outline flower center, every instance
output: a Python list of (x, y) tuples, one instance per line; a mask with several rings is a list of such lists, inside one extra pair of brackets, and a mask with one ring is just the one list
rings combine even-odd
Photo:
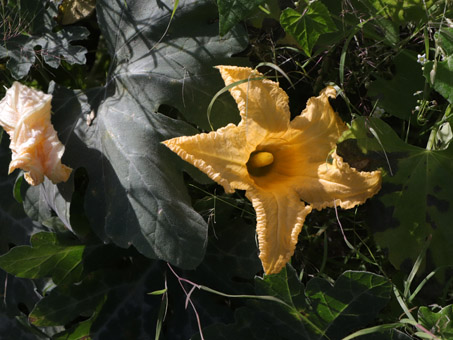
[(249, 173), (253, 176), (261, 176), (265, 175), (269, 172), (270, 168), (274, 161), (274, 157), (272, 153), (265, 151), (256, 151), (251, 154), (249, 159), (247, 163), (247, 168)]

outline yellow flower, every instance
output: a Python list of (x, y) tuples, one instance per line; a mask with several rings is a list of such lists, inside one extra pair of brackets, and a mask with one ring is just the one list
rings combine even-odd
[(69, 179), (72, 169), (62, 164), (61, 159), (65, 148), (59, 140), (51, 122), (51, 102), (52, 96), (30, 88), (15, 81), (11, 88), (7, 90), (5, 97), (0, 102), (0, 124), (9, 135), (11, 140), (10, 145), (12, 152), (12, 159), (9, 166), (9, 174), (17, 168), (21, 168), (26, 172), (24, 177), (29, 184), (37, 185), (43, 182), (45, 174), (54, 184)]
[(223, 187), (228, 194), (236, 189), (245, 190), (247, 198), (251, 201), (256, 212), (257, 232), (261, 259), (265, 273), (270, 274), (279, 272), (293, 255), (304, 220), (311, 210), (337, 206), (348, 209), (364, 202), (379, 191), (381, 184), (381, 175), (380, 171), (360, 172), (352, 168), (334, 152), (337, 140), (347, 128), (329, 104), (328, 98), (337, 95), (333, 87), (326, 87), (318, 97), (309, 98), (305, 111), (291, 121), (287, 95), (275, 82), (268, 80), (252, 80), (263, 75), (249, 68), (229, 66), (219, 66), (220, 73), (227, 86), (242, 79), (252, 79), (230, 89), (231, 94), (237, 103), (242, 119), (238, 125), (230, 124), (213, 132), (170, 139), (163, 143), (183, 159), (197, 167)]

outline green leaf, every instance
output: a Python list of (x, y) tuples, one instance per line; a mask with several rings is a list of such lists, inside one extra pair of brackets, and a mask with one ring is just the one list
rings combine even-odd
[[(93, 338), (126, 339), (150, 339), (154, 338), (155, 322), (159, 308), (161, 296), (153, 296), (146, 294), (150, 291), (156, 290), (164, 284), (161, 264), (149, 261), (139, 254), (120, 250), (119, 254), (105, 252), (101, 249), (95, 256), (103, 262), (102, 268), (90, 272), (79, 284), (61, 285), (55, 288), (39, 302), (30, 314), (29, 318), (33, 325), (41, 327), (67, 324), (81, 317), (90, 317), (90, 319), (69, 331), (59, 334), (58, 339), (72, 339), (89, 335)], [(116, 264), (117, 269), (111, 266)]]
[(403, 50), (394, 58), (395, 73), (391, 79), (389, 80), (376, 75), (376, 80), (371, 83), (368, 89), (368, 95), (379, 101), (377, 105), (392, 115), (401, 119), (408, 120), (415, 116), (411, 113), (417, 104), (417, 97), (412, 94), (424, 88), (424, 81), (421, 70), (421, 65), (416, 62), (416, 53), (408, 50)]
[[(302, 285), (298, 282), (299, 290), (295, 287), (294, 283), (297, 279), (292, 269), (287, 277), (287, 272), (284, 268), (279, 274), (266, 276), (264, 280), (256, 278), (258, 295), (265, 292), (291, 303), (290, 307), (274, 302), (267, 302), (256, 300), (250, 300), (247, 307), (238, 309), (235, 314), (236, 323), (228, 325), (215, 325), (202, 329), (206, 339), (291, 339), (295, 337), (308, 340), (334, 339), (340, 339), (356, 329), (365, 326), (377, 316), (379, 312), (389, 301), (391, 292), (391, 284), (386, 278), (372, 273), (347, 271), (336, 280), (334, 287), (326, 280), (319, 278), (314, 278), (308, 282), (304, 294)], [(305, 295), (305, 299), (300, 299), (298, 295)], [(288, 280), (294, 284), (284, 284)]]
[(439, 93), (453, 105), (453, 55), (451, 55), (443, 61), (435, 61), (437, 62), (430, 61), (425, 64), (423, 74), (437, 92)]
[[(95, 233), (105, 242), (113, 242), (122, 247), (134, 246), (147, 257), (158, 258), (184, 268), (195, 268), (204, 257), (207, 235), (207, 225), (203, 218), (193, 210), (181, 172), (199, 173), (160, 143), (164, 140), (182, 135), (193, 135), (199, 131), (181, 120), (175, 120), (157, 112), (161, 106), (172, 106), (191, 123), (207, 129), (206, 109), (212, 96), (224, 86), (214, 65), (235, 62), (231, 55), (245, 48), (244, 32), (237, 29), (220, 39), (216, 23), (217, 9), (211, 1), (180, 1), (167, 35), (165, 31), (172, 13), (173, 1), (168, 1), (169, 6), (157, 6), (152, 2), (134, 2), (114, 1), (98, 2), (97, 16), (112, 58), (115, 62), (106, 87), (89, 91), (85, 94), (56, 87), (49, 89), (53, 96), (53, 123), (67, 149), (62, 162), (74, 168), (82, 167), (86, 169), (89, 179), (85, 200), (85, 212)], [(42, 188), (29, 188), (41, 192), (34, 197), (45, 197), (49, 209), (55, 210), (60, 218), (67, 216), (67, 202), (71, 199), (72, 185), (70, 181), (57, 186), (55, 195)], [(214, 126), (218, 127), (239, 119), (235, 102), (226, 96), (217, 101), (213, 109)], [(87, 125), (86, 114), (96, 113), (91, 125)]]
[(33, 220), (41, 223), (47, 227), (57, 231), (64, 231), (65, 228), (71, 230), (69, 212), (71, 195), (73, 188), (72, 180), (70, 180), (64, 184), (55, 185), (47, 178), (45, 178), (43, 183), (38, 188), (29, 186), (27, 182), (23, 185), (29, 188), (24, 190), (26, 190), (23, 205), (25, 213)]
[(261, 295), (268, 295), (276, 297), (280, 299), (289, 305), (295, 307), (293, 300), (293, 298), (299, 295), (304, 288), (297, 278), (294, 269), (290, 266), (288, 266), (278, 274), (269, 275), (265, 275), (262, 280), (258, 276), (255, 280), (256, 288), (257, 292)]
[(280, 22), (285, 31), (291, 35), (300, 45), (307, 56), (310, 56), (313, 48), (321, 34), (337, 31), (337, 28), (331, 18), (327, 7), (319, 1), (315, 1), (310, 3), (302, 13), (290, 8), (284, 10), (281, 15)]
[(324, 330), (326, 335), (332, 339), (340, 339), (352, 331), (365, 326), (374, 319), (382, 308), (386, 305), (390, 298), (391, 290), (391, 283), (384, 277), (369, 272), (349, 271), (342, 274), (336, 281), (333, 287), (325, 280), (319, 278), (315, 278), (307, 282), (306, 293), (313, 311), (309, 317), (319, 328)]
[(400, 25), (413, 21), (419, 21), (421, 20), (425, 22), (428, 20), (427, 12), (435, 2), (431, 0), (424, 1), (412, 0), (354, 0), (353, 2), (354, 8), (365, 6), (371, 14), (382, 17), (383, 16), (393, 20), (396, 23)]
[(437, 43), (439, 47), (441, 47), (444, 52), (447, 56), (453, 55), (453, 28), (451, 27), (442, 27), (440, 31), (436, 32), (434, 36)]
[(255, 238), (256, 234), (255, 229), (242, 218), (238, 217), (241, 212), (245, 214), (247, 210), (243, 210), (239, 207), (243, 205), (243, 201), (236, 201), (229, 195), (222, 195), (211, 197), (207, 196), (203, 200), (196, 203), (195, 208), (199, 211), (212, 211), (214, 215), (212, 217), (216, 222), (211, 229), (205, 258), (196, 271), (190, 273), (190, 278), (192, 281), (199, 282), (214, 289), (227, 292), (233, 294), (253, 293), (253, 288), (250, 282), (253, 281), (254, 275), (262, 269), (262, 266), (257, 255), (258, 251)]
[(219, 32), (220, 36), (224, 36), (227, 33), (238, 23), (243, 20), (248, 18), (250, 15), (256, 11), (259, 5), (263, 4), (266, 0), (217, 0), (218, 9), (219, 13)]
[(436, 312), (433, 311), (429, 308), (424, 306), (420, 307), (418, 311), (418, 315), (419, 323), (424, 327), (429, 330), (434, 334), (444, 339), (449, 339), (453, 338), (453, 305), (449, 305)]
[(83, 268), (81, 264), (85, 246), (81, 245), (69, 245), (64, 243), (58, 239), (56, 234), (52, 233), (41, 232), (33, 235), (31, 239), (32, 246), (17, 246), (12, 249), (6, 254), (0, 257), (0, 267), (6, 271), (18, 277), (36, 279), (34, 278), (52, 277), (53, 281), (57, 284), (67, 280), (74, 281), (79, 278)]
[(106, 295), (111, 288), (109, 284), (105, 284), (102, 273), (93, 273), (81, 282), (76, 285), (62, 285), (58, 286), (40, 300), (31, 312), (29, 318), (30, 323), (38, 327), (65, 325), (76, 319), (78, 317), (83, 315), (91, 316), (99, 305), (104, 303)]
[[(410, 269), (410, 265), (418, 256), (428, 236), (432, 234), (432, 240), (428, 252), (428, 259), (434, 266), (453, 265), (453, 229), (450, 224), (453, 217), (453, 210), (451, 206), (451, 197), (453, 197), (453, 187), (446, 184), (446, 180), (451, 177), (453, 170), (453, 148), (451, 144), (446, 150), (432, 151), (406, 144), (398, 137), (390, 126), (378, 119), (368, 119), (360, 117), (352, 122), (351, 133), (357, 140), (359, 146), (365, 150), (377, 152), (381, 158), (381, 163), (387, 174), (383, 178), (382, 189), (375, 199), (370, 200), (369, 218), (370, 224), (374, 231), (375, 241), (382, 247), (388, 249), (390, 262), (399, 269), (404, 263), (405, 269)], [(372, 136), (378, 136), (379, 142)]]
[[(243, 219), (237, 217), (239, 209), (229, 206), (222, 201), (227, 198), (232, 203), (232, 197), (226, 195), (217, 198), (215, 202), (215, 223), (211, 229), (205, 258), (195, 271), (178, 271), (179, 275), (189, 280), (218, 291), (230, 294), (254, 294), (253, 279), (255, 274), (261, 270), (261, 264), (257, 255), (258, 251), (256, 244), (254, 226), (245, 223)], [(178, 283), (174, 279), (169, 281), (169, 288), (168, 295), (170, 299), (171, 318), (168, 314), (164, 324), (166, 329), (165, 336), (169, 339), (187, 339), (198, 332), (194, 315), (184, 308), (186, 301), (186, 296), (182, 293)], [(192, 295), (192, 299), (196, 305), (203, 326), (221, 321), (233, 319), (233, 311), (230, 304), (242, 303), (244, 299), (231, 299), (227, 300), (223, 297), (203, 291), (195, 290)], [(212, 208), (213, 200), (205, 200), (196, 204), (196, 208), (203, 206), (207, 209)], [(181, 324), (187, 325), (182, 335)]]

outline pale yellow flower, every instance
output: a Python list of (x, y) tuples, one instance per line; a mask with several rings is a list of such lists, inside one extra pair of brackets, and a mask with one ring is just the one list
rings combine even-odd
[(25, 171), (25, 180), (32, 185), (37, 185), (43, 182), (45, 175), (54, 183), (68, 181), (72, 169), (60, 163), (65, 149), (51, 123), (51, 102), (52, 96), (18, 83), (14, 82), (11, 88), (7, 90), (5, 96), (0, 102), (0, 124), (9, 135), (11, 140), (10, 145), (12, 152), (12, 159), (9, 166), (9, 173), (20, 167)]
[(229, 66), (218, 66), (226, 86), (244, 79), (252, 79), (229, 90), (238, 105), (242, 120), (238, 125), (230, 124), (213, 132), (170, 139), (163, 143), (182, 158), (194, 165), (223, 187), (228, 194), (236, 189), (245, 190), (247, 198), (252, 202), (256, 215), (260, 255), (264, 270), (267, 274), (278, 273), (293, 255), (304, 220), (311, 210), (337, 206), (348, 209), (360, 204), (378, 192), (382, 183), (380, 171), (360, 172), (349, 166), (334, 151), (339, 137), (347, 128), (329, 104), (328, 98), (337, 95), (333, 87), (326, 87), (319, 95), (308, 100), (306, 109), (291, 121), (287, 95), (275, 82), (268, 80), (252, 80), (263, 75), (249, 68)]

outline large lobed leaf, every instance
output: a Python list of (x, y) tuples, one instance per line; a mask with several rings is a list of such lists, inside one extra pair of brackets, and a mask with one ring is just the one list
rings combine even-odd
[(381, 247), (388, 249), (390, 262), (398, 268), (404, 264), (408, 265), (415, 260), (420, 253), (428, 237), (433, 236), (428, 254), (428, 259), (434, 266), (453, 265), (453, 229), (450, 224), (453, 217), (453, 210), (451, 206), (451, 197), (453, 197), (453, 187), (447, 183), (453, 172), (453, 148), (451, 144), (447, 149), (439, 151), (427, 150), (404, 143), (387, 124), (378, 119), (369, 119), (361, 117), (352, 122), (351, 133), (361, 148), (379, 153), (381, 162), (387, 173), (384, 177), (381, 191), (370, 203), (370, 224), (374, 231), (374, 238)]
[[(183, 181), (182, 171), (197, 173), (159, 142), (180, 135), (193, 135), (198, 131), (181, 120), (175, 120), (156, 112), (163, 104), (175, 107), (189, 122), (208, 129), (206, 109), (212, 97), (224, 85), (213, 66), (227, 62), (226, 58), (246, 47), (242, 31), (235, 30), (220, 39), (215, 21), (217, 13), (216, 6), (210, 1), (181, 1), (167, 32), (174, 2), (140, 2), (126, 3), (121, 0), (98, 2), (98, 20), (113, 60), (113, 67), (105, 88), (91, 90), (86, 94), (50, 86), (50, 91), (53, 95), (53, 123), (67, 149), (62, 161), (74, 168), (85, 168), (89, 178), (85, 199), (85, 211), (97, 235), (106, 242), (111, 241), (122, 247), (133, 245), (144, 255), (165, 260), (184, 268), (193, 268), (199, 264), (204, 254), (207, 235), (207, 223), (193, 209)], [(27, 195), (46, 198), (49, 207), (70, 227), (71, 218), (67, 218), (73, 189), (72, 179), (67, 183), (58, 185), (58, 196), (53, 185), (29, 189)], [(227, 96), (214, 105), (214, 125), (219, 126), (238, 119), (237, 109)], [(85, 119), (91, 110), (97, 116), (89, 126)], [(31, 194), (38, 189), (40, 194)]]

